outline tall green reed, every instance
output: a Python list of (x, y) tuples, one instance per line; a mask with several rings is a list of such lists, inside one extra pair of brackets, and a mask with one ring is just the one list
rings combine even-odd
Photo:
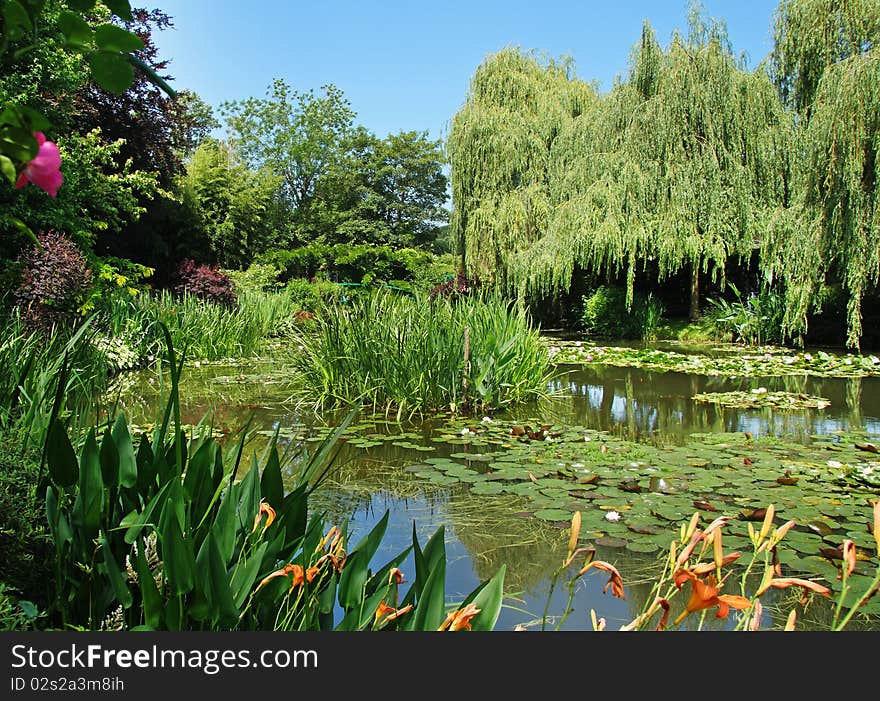
[(329, 306), (319, 315), (314, 328), (294, 332), (290, 362), (295, 372), (296, 396), (318, 408), (359, 402), (401, 417), (435, 410), (486, 411), (546, 395), (552, 366), (524, 307), (497, 296), (472, 297), (455, 301), (418, 297), (414, 299), (378, 292), (355, 299), (350, 305)]

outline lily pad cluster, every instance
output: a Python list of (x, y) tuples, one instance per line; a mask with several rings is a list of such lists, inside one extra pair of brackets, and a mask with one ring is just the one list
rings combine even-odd
[(748, 409), (761, 408), (770, 408), (778, 410), (823, 409), (831, 405), (830, 399), (802, 393), (768, 391), (765, 387), (758, 387), (748, 391), (737, 391), (713, 393), (698, 393), (692, 396), (694, 401), (716, 404), (725, 407)]
[[(870, 500), (880, 498), (880, 488), (861, 476), (880, 475), (880, 455), (871, 451), (869, 437), (862, 434), (838, 434), (813, 437), (807, 445), (770, 437), (756, 439), (745, 433), (693, 434), (688, 445), (660, 446), (633, 442), (582, 426), (550, 426), (536, 418), (518, 422), (450, 421), (434, 431), (427, 441), (437, 452), (426, 458), (416, 457), (405, 469), (417, 478), (441, 487), (464, 487), (488, 499), (513, 495), (524, 498), (526, 506), (516, 516), (534, 518), (566, 529), (575, 510), (582, 512), (582, 538), (600, 547), (625, 549), (630, 554), (659, 555), (677, 537), (680, 524), (699, 511), (707, 522), (722, 515), (732, 518), (725, 534), (725, 549), (751, 551), (747, 524), (763, 520), (767, 504), (775, 504), (778, 525), (795, 518), (798, 524), (788, 535), (778, 554), (785, 574), (819, 579), (832, 588), (839, 587), (840, 545), (844, 539), (854, 540), (864, 567), (853, 576), (867, 578), (875, 546), (872, 534)], [(380, 434), (368, 434), (361, 439), (374, 443)]]
[(713, 354), (690, 354), (651, 348), (601, 346), (586, 342), (551, 340), (548, 351), (552, 360), (558, 364), (605, 365), (726, 377), (806, 375), (828, 377), (851, 377), (880, 376), (880, 357), (875, 355), (835, 354), (824, 352), (794, 352), (776, 347), (763, 347), (754, 351), (740, 348), (735, 352), (730, 351)]

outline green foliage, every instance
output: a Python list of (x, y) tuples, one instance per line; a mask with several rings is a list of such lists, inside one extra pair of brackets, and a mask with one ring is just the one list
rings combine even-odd
[[(441, 536), (428, 542), (438, 550), (428, 559), (414, 536), (413, 545), (374, 571), (371, 566), (387, 528), (387, 514), (360, 543), (347, 550), (344, 533), (335, 527), (327, 530), (322, 517), (309, 515), (308, 500), (333, 464), (335, 443), (354, 417), (354, 411), (312, 452), (291, 463), (272, 441), (259, 461), (254, 455), (250, 468), (239, 473), (245, 442), (244, 435), (228, 457), (212, 438), (185, 435), (180, 429), (179, 374), (181, 369), (166, 332), (172, 386), (164, 414), (153, 435), (133, 440), (123, 416), (89, 433), (76, 455), (64, 430), (51, 431), (47, 448), (50, 483), (46, 492), (46, 512), (56, 552), (54, 613), (64, 625), (90, 629), (187, 630), (296, 630), (435, 629), (450, 626), (455, 616), (446, 617), (444, 587), (446, 559)], [(478, 602), (480, 611), (470, 624), (477, 629), (492, 629), (500, 608), (504, 569), (464, 600)], [(416, 553), (417, 578), (399, 605), (397, 568), (412, 550)], [(285, 491), (281, 470), (291, 465), (294, 474)], [(335, 604), (342, 609), (337, 622)]]
[(623, 288), (600, 286), (591, 295), (583, 297), (583, 310), (581, 318), (581, 325), (588, 333), (597, 337), (646, 340), (655, 338), (663, 316), (663, 305), (651, 293), (646, 296), (635, 294), (631, 307), (627, 307), (626, 292)]
[(443, 299), (430, 300), (424, 294), (413, 299), (389, 292), (378, 292), (357, 297), (350, 305), (329, 306), (317, 317), (314, 331), (302, 331), (293, 336), (294, 345), (303, 347), (289, 358), (296, 375), (296, 395), (321, 407), (359, 402), (403, 416), (445, 409), (485, 411), (540, 397), (547, 392), (550, 364), (545, 350), (523, 307), (496, 297), (462, 299), (456, 303)]
[(275, 200), (282, 180), (266, 171), (252, 172), (242, 163), (237, 161), (231, 149), (222, 142), (207, 140), (196, 149), (186, 166), (186, 173), (180, 178), (179, 186), (184, 203), (192, 210), (198, 229), (189, 235), (206, 242), (212, 258), (225, 268), (245, 267), (260, 251), (275, 242), (279, 217)]
[(322, 94), (316, 95), (314, 91), (301, 93), (290, 88), (283, 80), (275, 80), (264, 99), (252, 98), (239, 102), (224, 103), (221, 108), (233, 135), (232, 143), (240, 152), (248, 165), (255, 170), (265, 167), (282, 178), (285, 193), (300, 219), (314, 198), (317, 181), (329, 166), (340, 161), (340, 143), (351, 133), (355, 115), (340, 90), (332, 85), (322, 86)]
[(706, 313), (710, 323), (714, 325), (719, 336), (749, 345), (763, 345), (781, 343), (787, 340), (783, 328), (785, 313), (785, 297), (780, 293), (765, 289), (744, 299), (739, 290), (734, 285), (729, 284), (735, 295), (734, 301), (728, 301), (722, 298), (708, 300), (710, 307)]
[(436, 256), (428, 251), (410, 248), (394, 249), (390, 246), (366, 244), (355, 245), (339, 244), (331, 246), (317, 243), (287, 250), (278, 249), (268, 251), (257, 257), (256, 262), (280, 268), (279, 280), (284, 283), (297, 279), (310, 279), (315, 278), (337, 282), (374, 283), (407, 282), (413, 289), (428, 290), (456, 271), (454, 257), (450, 255)]
[(318, 311), (328, 304), (339, 302), (346, 292), (344, 288), (335, 284), (321, 281), (311, 282), (297, 277), (288, 281), (285, 289), (291, 300), (291, 305), (298, 310), (314, 313)]
[(852, 56), (860, 55), (877, 46), (880, 39), (880, 7), (872, 0), (781, 0), (775, 14), (774, 49), (771, 57), (774, 79), (784, 100), (801, 114), (809, 114), (818, 92), (822, 76), (827, 68)]
[(13, 596), (6, 584), (0, 582), (0, 631), (23, 631), (36, 629), (37, 622), (41, 615), (39, 609), (30, 601)]

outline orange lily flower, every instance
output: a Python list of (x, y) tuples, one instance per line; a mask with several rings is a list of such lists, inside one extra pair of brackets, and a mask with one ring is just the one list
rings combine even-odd
[(481, 609), (476, 608), (475, 604), (471, 603), (465, 607), (449, 613), (442, 625), (438, 629), (438, 631), (446, 631), (471, 630), (471, 619), (475, 616), (480, 613)]
[(578, 576), (582, 575), (592, 568), (601, 570), (610, 573), (610, 577), (607, 583), (603, 589), (604, 594), (607, 590), (611, 586), (613, 596), (618, 598), (625, 599), (624, 587), (622, 578), (619, 572), (615, 567), (604, 561), (591, 561), (579, 571)]
[(318, 567), (311, 567), (304, 571), (301, 565), (294, 564), (287, 564), (282, 568), (273, 572), (263, 579), (257, 588), (257, 591), (272, 580), (278, 577), (287, 576), (291, 576), (291, 591), (298, 586), (302, 586), (306, 581), (311, 583), (320, 571)]
[(684, 611), (680, 614), (674, 623), (679, 624), (688, 614), (715, 606), (717, 609), (716, 618), (726, 618), (729, 614), (730, 607), (739, 610), (748, 609), (751, 605), (751, 601), (741, 596), (719, 594), (719, 590), (716, 586), (716, 581), (713, 575), (709, 575), (705, 581), (699, 579), (694, 573), (689, 570), (681, 569), (674, 575), (674, 583), (680, 589), (687, 580), (691, 582), (691, 596)]
[(413, 605), (411, 604), (399, 609), (389, 606), (384, 601), (379, 604), (376, 610), (374, 620), (374, 626), (380, 623), (385, 624), (398, 618), (413, 610)]
[(261, 500), (258, 513), (255, 517), (252, 533), (256, 531), (264, 514), (266, 515), (266, 522), (262, 529), (263, 534), (274, 521), (276, 517), (276, 512), (265, 500)]

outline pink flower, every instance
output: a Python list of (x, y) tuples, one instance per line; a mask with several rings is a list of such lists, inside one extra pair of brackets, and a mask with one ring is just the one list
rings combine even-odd
[(63, 181), (63, 177), (60, 171), (61, 159), (58, 147), (54, 142), (47, 141), (45, 136), (41, 131), (34, 134), (39, 146), (38, 154), (26, 166), (14, 187), (19, 188), (24, 187), (29, 181), (46, 192), (54, 198)]

